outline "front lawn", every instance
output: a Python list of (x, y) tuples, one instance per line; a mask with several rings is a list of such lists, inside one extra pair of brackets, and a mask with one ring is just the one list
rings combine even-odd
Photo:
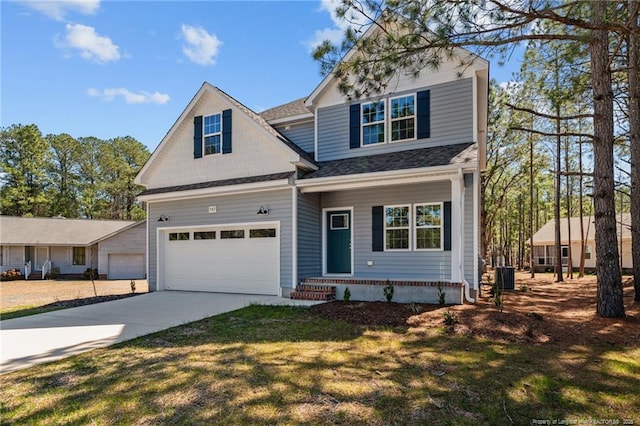
[[(175, 328), (104, 349), (100, 349), (67, 359), (0, 376), (1, 424), (13, 424), (418, 424), (467, 425), (530, 424), (535, 420), (581, 421), (628, 420), (640, 425), (640, 348), (601, 342), (585, 345), (553, 341), (542, 343), (490, 339), (473, 333), (447, 332), (443, 326), (369, 327), (338, 320), (325, 319), (309, 308), (251, 306), (244, 309)], [(430, 315), (443, 315), (447, 308), (433, 310)]]

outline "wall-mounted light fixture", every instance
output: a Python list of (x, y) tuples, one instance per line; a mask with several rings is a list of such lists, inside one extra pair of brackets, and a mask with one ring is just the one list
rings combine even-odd
[(170, 218), (164, 214), (160, 216), (157, 221), (160, 222), (169, 222)]
[(268, 215), (269, 213), (269, 211), (267, 207), (261, 206), (258, 211), (257, 214), (258, 215)]

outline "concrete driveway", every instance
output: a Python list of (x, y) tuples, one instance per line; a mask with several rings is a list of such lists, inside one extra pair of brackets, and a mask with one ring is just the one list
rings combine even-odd
[(240, 295), (213, 293), (162, 291), (113, 301), (2, 321), (0, 325), (0, 372), (4, 373), (21, 369), (37, 364), (55, 360), (127, 340), (169, 328), (245, 307), (251, 304), (276, 305), (310, 305), (318, 302), (297, 301), (271, 296)]

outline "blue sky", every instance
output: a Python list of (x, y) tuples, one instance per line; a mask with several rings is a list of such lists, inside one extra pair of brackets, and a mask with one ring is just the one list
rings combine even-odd
[[(311, 57), (311, 47), (324, 38), (338, 38), (342, 30), (331, 12), (337, 0), (297, 1), (125, 1), (95, 0), (43, 1), (28, 0), (24, 1), (1, 1), (1, 126), (35, 123), (44, 134), (68, 133), (75, 137), (94, 136), (106, 139), (130, 134), (153, 150), (205, 80), (219, 87), (256, 112), (308, 95), (320, 81), (319, 65)], [(499, 81), (507, 81), (517, 64), (503, 68), (492, 63), (491, 75)]]

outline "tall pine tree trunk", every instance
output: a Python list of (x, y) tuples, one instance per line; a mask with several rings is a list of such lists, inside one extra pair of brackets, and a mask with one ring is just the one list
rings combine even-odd
[(533, 161), (533, 139), (532, 135), (529, 135), (529, 163), (530, 167), (529, 174), (529, 193), (530, 197), (529, 202), (529, 233), (530, 239), (529, 252), (530, 274), (530, 278), (535, 278), (534, 257), (534, 244), (533, 237), (534, 233), (533, 226), (534, 193), (534, 185), (533, 178), (534, 180)]
[[(579, 146), (579, 208), (580, 230), (580, 238), (581, 246), (580, 253), (580, 262), (578, 278), (584, 277), (585, 262), (586, 254), (586, 245), (584, 227), (584, 221), (583, 188), (583, 164), (582, 157), (583, 153), (582, 146), (583, 142), (580, 138), (578, 148)], [(581, 125), (579, 131), (581, 134)]]
[[(596, 311), (600, 317), (625, 317), (623, 293), (617, 242), (614, 192), (613, 129), (613, 98), (611, 72), (609, 61), (609, 43), (608, 30), (591, 30), (590, 46), (591, 74), (594, 104), (594, 193), (597, 293)], [(593, 24), (602, 26), (607, 18), (607, 2), (600, 0), (591, 3)]]
[[(561, 140), (560, 133), (561, 129), (560, 124), (560, 106), (557, 100), (556, 103), (556, 156), (555, 185), (555, 195), (554, 199), (555, 203), (554, 208), (555, 232), (555, 264), (556, 282), (563, 282), (562, 260), (561, 239), (560, 209), (561, 195)], [(558, 87), (558, 83), (556, 80), (556, 87)], [(556, 72), (556, 79), (558, 78)]]
[(573, 279), (573, 267), (572, 246), (571, 223), (572, 209), (571, 200), (572, 196), (571, 185), (570, 169), (569, 146), (569, 141), (567, 137), (565, 140), (565, 169), (567, 173), (566, 178), (566, 198), (567, 220), (567, 239), (568, 243), (567, 278)]
[(628, 46), (629, 64), (628, 74), (629, 100), (630, 140), (631, 150), (631, 223), (632, 245), (632, 258), (635, 294), (634, 301), (640, 302), (640, 25), (639, 18), (640, 0), (629, 0), (629, 8), (632, 18), (632, 27), (637, 32), (630, 34)]

